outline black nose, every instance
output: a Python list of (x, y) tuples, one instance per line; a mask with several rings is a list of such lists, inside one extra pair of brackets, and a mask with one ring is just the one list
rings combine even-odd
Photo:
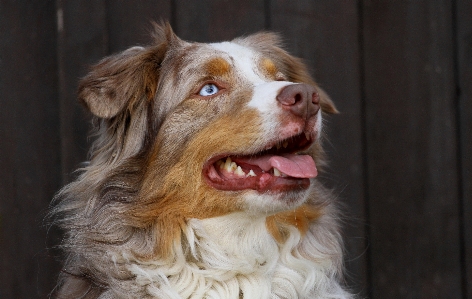
[(315, 87), (307, 84), (293, 84), (285, 87), (280, 91), (276, 98), (283, 108), (288, 110), (294, 115), (302, 118), (307, 120), (316, 115), (320, 109), (319, 100), (319, 96), (317, 91)]

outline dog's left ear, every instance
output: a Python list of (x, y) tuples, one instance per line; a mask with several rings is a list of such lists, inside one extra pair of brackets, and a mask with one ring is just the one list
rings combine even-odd
[(323, 112), (330, 114), (338, 114), (339, 112), (329, 96), (322, 88), (318, 87), (317, 87), (319, 95), (320, 95), (320, 106)]
[(155, 44), (146, 48), (140, 47), (133, 47), (118, 54), (105, 58), (92, 68), (90, 73), (81, 80), (79, 87), (79, 100), (96, 116), (107, 119), (115, 116), (126, 109), (133, 109), (138, 101), (149, 100), (153, 99), (157, 88), (161, 63), (166, 55), (168, 48), (179, 41), (173, 32), (169, 24), (165, 23), (160, 25), (156, 24), (154, 34)]

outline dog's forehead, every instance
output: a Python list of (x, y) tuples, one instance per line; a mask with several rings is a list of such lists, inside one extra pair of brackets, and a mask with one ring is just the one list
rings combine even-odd
[(209, 44), (209, 46), (225, 56), (231, 61), (229, 61), (236, 70), (250, 82), (256, 85), (266, 82), (266, 79), (262, 76), (261, 72), (258, 68), (259, 64), (259, 60), (261, 59), (261, 54), (247, 47), (238, 44), (233, 42), (223, 42), (219, 43), (215, 43)]

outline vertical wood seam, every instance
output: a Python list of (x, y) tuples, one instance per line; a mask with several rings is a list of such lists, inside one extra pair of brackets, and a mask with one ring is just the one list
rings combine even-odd
[(458, 30), (457, 5), (457, 0), (453, 0), (451, 3), (451, 18), (452, 24), (451, 24), (453, 48), (453, 75), (455, 87), (454, 101), (455, 109), (456, 142), (456, 153), (457, 175), (458, 205), (459, 227), (460, 260), (462, 299), (468, 299), (467, 277), (466, 254), (465, 225), (464, 194), (464, 190), (462, 160), (462, 139), (461, 116), (461, 92), (459, 68), (459, 49)]
[(64, 140), (62, 137), (64, 133), (64, 125), (63, 121), (64, 111), (64, 103), (66, 91), (65, 92), (64, 71), (63, 59), (64, 43), (64, 17), (63, 0), (56, 0), (56, 41), (57, 39), (56, 48), (57, 78), (58, 94), (57, 95), (58, 110), (59, 112), (58, 116), (59, 126), (59, 137), (60, 135), (59, 146), (60, 146), (59, 151), (60, 157), (59, 157), (61, 173), (61, 187), (65, 184), (67, 180), (67, 171), (65, 168), (64, 154), (63, 152), (65, 147), (64, 144)]
[(370, 241), (371, 234), (370, 227), (370, 207), (369, 192), (368, 169), (367, 144), (367, 108), (365, 84), (365, 60), (364, 37), (364, 9), (363, 0), (358, 0), (358, 32), (359, 54), (359, 81), (361, 110), (360, 112), (362, 120), (361, 121), (361, 134), (362, 164), (364, 192), (364, 202), (365, 204), (364, 209), (365, 221), (364, 225), (366, 264), (366, 293), (368, 294), (368, 298), (372, 298), (372, 267)]

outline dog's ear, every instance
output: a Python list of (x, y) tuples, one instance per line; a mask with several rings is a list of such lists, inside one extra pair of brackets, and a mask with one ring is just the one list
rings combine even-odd
[(317, 87), (320, 98), (320, 106), (323, 112), (330, 114), (338, 114), (339, 112), (329, 96), (322, 88), (318, 87)]
[(301, 59), (291, 55), (282, 48), (282, 41), (279, 35), (271, 32), (260, 32), (241, 39), (236, 39), (235, 42), (240, 43), (261, 52), (274, 61), (280, 71), (287, 76), (289, 81), (293, 82), (310, 84), (318, 87), (320, 98), (320, 105), (323, 112), (331, 114), (335, 114), (339, 112), (330, 98), (324, 90), (319, 87), (310, 75), (305, 65)]
[(111, 118), (127, 108), (131, 109), (135, 105), (137, 101), (153, 99), (156, 91), (159, 78), (160, 66), (171, 44), (176, 42), (178, 39), (172, 31), (170, 25), (166, 24), (159, 25), (155, 24), (154, 37), (155, 41), (155, 45), (144, 48), (142, 47), (133, 47), (118, 54), (106, 58), (101, 61), (92, 68), (90, 73), (81, 80), (79, 87), (79, 100), (95, 115), (101, 118)]

